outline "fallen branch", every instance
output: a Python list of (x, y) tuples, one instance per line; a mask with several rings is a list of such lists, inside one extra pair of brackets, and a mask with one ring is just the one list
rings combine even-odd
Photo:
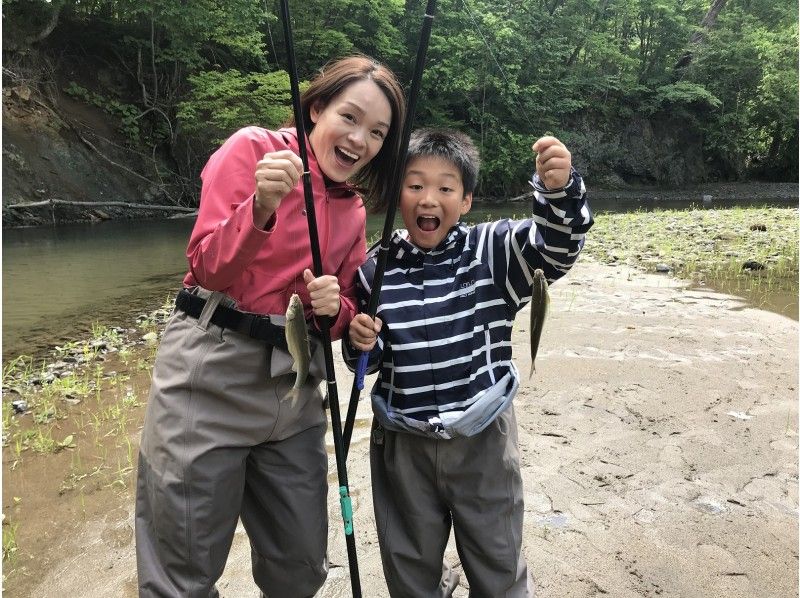
[(102, 158), (111, 164), (152, 185), (156, 184), (146, 177), (143, 176), (129, 168), (112, 160), (104, 154), (93, 144), (80, 134), (77, 128), (72, 128), (82, 142), (95, 152)]
[(531, 198), (535, 195), (535, 191), (531, 191), (515, 197), (513, 197), (505, 201), (512, 202), (513, 202), (525, 200)]
[(48, 206), (61, 205), (84, 207), (109, 207), (107, 206), (122, 207), (133, 209), (156, 210), (162, 210), (182, 212), (196, 212), (196, 208), (168, 205), (142, 204), (115, 201), (101, 202), (85, 202), (55, 199), (49, 199), (40, 201), (4, 206), (8, 209), (23, 209)]

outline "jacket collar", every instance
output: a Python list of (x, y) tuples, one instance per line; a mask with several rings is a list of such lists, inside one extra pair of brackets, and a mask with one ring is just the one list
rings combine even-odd
[(452, 227), (441, 243), (434, 248), (428, 251), (424, 251), (413, 244), (408, 240), (408, 232), (404, 229), (400, 229), (395, 231), (390, 243), (393, 248), (393, 252), (399, 261), (421, 262), (426, 253), (434, 254), (445, 253), (451, 250), (462, 240), (466, 237), (469, 231), (469, 227), (462, 222), (459, 222)]

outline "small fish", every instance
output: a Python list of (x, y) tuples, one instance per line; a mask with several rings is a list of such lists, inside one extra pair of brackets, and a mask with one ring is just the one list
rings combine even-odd
[(536, 269), (533, 276), (531, 306), (530, 335), (531, 369), (529, 374), (529, 378), (535, 370), (535, 361), (542, 332), (549, 305), (550, 299), (548, 289), (548, 283), (542, 269)]
[(286, 322), (285, 333), (288, 350), (294, 361), (292, 369), (297, 374), (294, 386), (287, 397), (291, 397), (293, 407), (299, 395), (299, 391), (307, 377), (311, 360), (308, 329), (302, 302), (297, 294), (292, 294), (286, 313)]

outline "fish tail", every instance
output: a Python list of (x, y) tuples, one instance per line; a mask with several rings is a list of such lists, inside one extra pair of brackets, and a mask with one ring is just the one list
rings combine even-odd
[(294, 408), (299, 397), (300, 393), (300, 386), (293, 386), (287, 396), (290, 400), (290, 407)]

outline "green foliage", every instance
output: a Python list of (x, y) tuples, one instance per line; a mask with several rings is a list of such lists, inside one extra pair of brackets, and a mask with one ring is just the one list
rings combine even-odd
[(137, 143), (142, 141), (139, 120), (141, 113), (137, 107), (89, 90), (71, 80), (68, 85), (64, 88), (64, 92), (73, 97), (81, 99), (87, 103), (94, 105), (102, 109), (110, 115), (116, 117), (120, 123), (120, 130), (131, 143)]
[(656, 89), (653, 104), (654, 111), (665, 107), (681, 105), (686, 106), (706, 106), (712, 108), (716, 108), (721, 105), (721, 101), (717, 98), (703, 86), (698, 84), (685, 81), (679, 81), (679, 82), (662, 86)]
[[(266, 16), (263, 4), (247, 0), (228, 0), (224, 2), (216, 2), (209, 0), (196, 0), (178, 3), (171, 0), (123, 0), (115, 3), (117, 10), (116, 14), (120, 25), (128, 25), (134, 31), (124, 39), (124, 43), (141, 51), (150, 64), (171, 66), (180, 65), (189, 72), (207, 65), (211, 60), (224, 57), (231, 61), (242, 60), (258, 60), (264, 50), (259, 28)], [(208, 51), (214, 47), (227, 50), (228, 56)]]
[(736, 2), (720, 17), (719, 26), (700, 50), (688, 74), (692, 79), (701, 83), (720, 100), (719, 109), (711, 113), (705, 126), (707, 154), (715, 157), (722, 172), (729, 176), (741, 177), (749, 171), (763, 170), (776, 177), (781, 169), (788, 180), (797, 179), (798, 58), (797, 54), (798, 32), (795, 12), (787, 7), (767, 6), (763, 3)]
[(201, 137), (213, 143), (219, 143), (238, 128), (248, 125), (256, 125), (272, 128), (279, 126), (291, 116), (291, 100), (288, 76), (284, 71), (268, 73), (241, 73), (235, 69), (223, 72), (205, 71), (189, 77), (192, 90), (187, 99), (179, 104), (177, 114), (185, 134)]
[[(798, 29), (795, 6), (771, 0), (729, 0), (710, 29), (701, 26), (711, 0), (439, 0), (415, 125), (451, 126), (469, 133), (482, 147), (484, 166), (479, 192), (485, 195), (507, 195), (525, 191), (531, 163), (530, 144), (546, 129), (582, 145), (573, 151), (595, 175), (627, 177), (667, 184), (675, 178), (652, 157), (646, 165), (632, 146), (627, 148), (624, 131), (653, 131), (653, 145), (667, 147), (665, 136), (689, 138), (700, 152), (694, 179), (760, 176), (785, 180), (797, 180)], [(72, 42), (71, 53), (100, 55), (126, 84), (112, 90), (80, 78), (67, 92), (114, 114), (130, 139), (188, 149), (182, 169), (193, 180), (213, 146), (235, 129), (250, 123), (276, 127), (290, 114), (285, 76), (286, 56), (277, 0), (248, 0), (177, 2), (166, 0), (59, 0), (13, 0), (4, 3), (4, 30), (16, 38), (38, 32), (61, 7), (60, 41)], [(361, 51), (388, 64), (405, 84), (410, 80), (425, 4), (424, 0), (291, 0), (293, 27), (300, 78), (309, 80), (328, 60)], [(660, 160), (674, 160), (665, 151)]]
[(705, 116), (712, 110), (721, 106), (722, 102), (717, 98), (701, 84), (685, 81), (680, 81), (661, 86), (652, 91), (648, 90), (641, 101), (639, 112), (650, 116), (669, 114), (672, 119), (679, 120), (686, 126), (692, 126), (700, 130), (698, 119)]

